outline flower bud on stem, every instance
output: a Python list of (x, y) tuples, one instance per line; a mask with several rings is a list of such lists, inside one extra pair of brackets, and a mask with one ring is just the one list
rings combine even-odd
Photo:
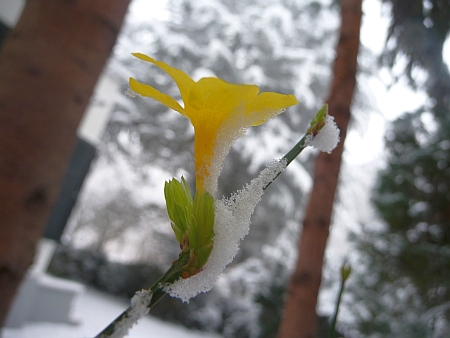
[(343, 292), (345, 287), (345, 284), (351, 273), (352, 269), (351, 265), (346, 261), (342, 264), (340, 271), (341, 277), (341, 283), (339, 292), (338, 297), (336, 303), (335, 312), (332, 321), (330, 325), (329, 336), (329, 338), (334, 338), (336, 335), (336, 326), (339, 309), (342, 297)]

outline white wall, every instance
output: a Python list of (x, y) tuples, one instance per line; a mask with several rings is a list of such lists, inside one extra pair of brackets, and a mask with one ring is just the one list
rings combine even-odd
[(97, 83), (89, 105), (88, 106), (80, 124), (78, 128), (78, 136), (94, 145), (99, 143), (105, 127), (109, 119), (110, 114), (116, 101), (114, 100), (119, 96), (120, 85), (109, 76), (106, 74), (102, 74)]
[(25, 4), (25, 0), (0, 0), (0, 20), (5, 24), (10, 27), (14, 26), (18, 19), (22, 11)]

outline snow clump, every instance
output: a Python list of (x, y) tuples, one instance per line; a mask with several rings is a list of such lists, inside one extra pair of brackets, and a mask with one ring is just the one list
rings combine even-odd
[(315, 148), (321, 151), (329, 153), (336, 147), (340, 139), (339, 136), (340, 131), (335, 122), (333, 116), (328, 115), (325, 120), (325, 124), (316, 136), (309, 135), (311, 139), (307, 141), (307, 145)]
[(286, 161), (282, 159), (271, 163), (254, 179), (245, 187), (228, 198), (217, 200), (215, 205), (214, 244), (210, 257), (204, 267), (203, 271), (193, 276), (186, 279), (180, 279), (172, 284), (165, 286), (165, 291), (169, 293), (171, 296), (180, 298), (185, 302), (200, 293), (211, 290), (226, 266), (231, 262), (238, 252), (240, 241), (248, 234), (252, 215), (257, 204), (261, 200), (265, 187), (277, 177), (286, 167)]

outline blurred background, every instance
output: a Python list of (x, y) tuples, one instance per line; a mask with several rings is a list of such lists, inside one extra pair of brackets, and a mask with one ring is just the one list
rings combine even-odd
[[(52, 213), (45, 235), (56, 244), (47, 273), (75, 281), (124, 298), (130, 298), (136, 290), (148, 287), (165, 271), (178, 254), (179, 248), (169, 225), (163, 193), (164, 180), (183, 175), (193, 183), (193, 131), (187, 119), (152, 100), (126, 97), (128, 77), (132, 76), (178, 98), (177, 87), (165, 73), (132, 57), (130, 52), (141, 52), (181, 69), (196, 79), (207, 76), (216, 76), (234, 83), (255, 83), (263, 90), (294, 94), (300, 102), (278, 118), (250, 131), (232, 147), (219, 181), (219, 196), (228, 196), (251, 180), (271, 159), (281, 157), (302, 136), (314, 114), (328, 96), (340, 22), (338, 0), (170, 0), (151, 3), (145, 0), (133, 0), (120, 37), (99, 84), (79, 131), (79, 138), (60, 198)], [(450, 0), (364, 0), (357, 88), (352, 107), (351, 128), (347, 138), (319, 299), (318, 314), (325, 328), (334, 308), (339, 282), (339, 269), (345, 258), (352, 264), (353, 271), (343, 298), (338, 327), (343, 337), (448, 337), (450, 333), (450, 78), (448, 70), (450, 59)], [(224, 337), (275, 337), (282, 313), (286, 287), (297, 256), (297, 243), (304, 210), (311, 187), (315, 151), (308, 148), (268, 190), (253, 215), (250, 233), (242, 243), (240, 252), (211, 292), (198, 296), (188, 304), (167, 297), (153, 309), (151, 315), (195, 329), (217, 333)], [(2, 26), (0, 37), (4, 36), (21, 10), (7, 10), (8, 0), (0, 2)]]

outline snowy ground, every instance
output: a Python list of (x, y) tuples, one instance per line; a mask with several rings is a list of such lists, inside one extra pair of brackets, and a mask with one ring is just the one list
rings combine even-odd
[[(125, 301), (97, 291), (87, 288), (85, 292), (77, 299), (74, 305), (74, 311), (73, 316), (79, 324), (63, 324), (35, 322), (36, 323), (28, 322), (23, 328), (5, 328), (2, 332), (1, 338), (85, 338), (94, 336), (129, 306)], [(131, 330), (128, 337), (133, 338), (149, 338), (153, 337), (162, 338), (219, 338), (218, 335), (189, 330), (180, 326), (173, 325), (148, 316), (146, 316)]]

